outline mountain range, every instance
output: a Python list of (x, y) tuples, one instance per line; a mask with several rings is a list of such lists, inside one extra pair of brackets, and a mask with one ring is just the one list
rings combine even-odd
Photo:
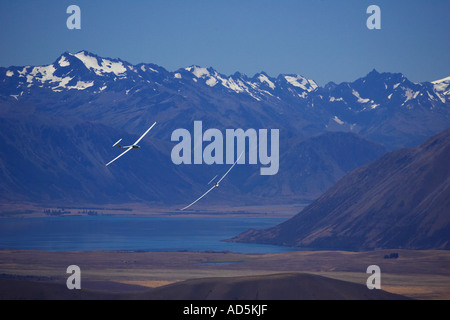
[[(4, 146), (0, 151), (0, 196), (3, 201), (114, 203), (142, 201), (165, 204), (184, 204), (202, 194), (210, 178), (228, 168), (224, 166), (173, 165), (169, 155), (174, 144), (170, 141), (173, 130), (182, 127), (192, 132), (194, 120), (202, 120), (204, 128), (280, 129), (280, 170), (276, 176), (259, 176), (259, 166), (239, 165), (221, 186), (221, 192), (212, 193), (203, 203), (228, 203), (253, 204), (294, 203), (314, 200), (350, 171), (375, 160), (390, 150), (416, 145), (433, 135), (450, 127), (450, 78), (415, 84), (399, 73), (380, 73), (374, 70), (353, 82), (329, 83), (321, 88), (312, 80), (296, 74), (281, 74), (274, 78), (261, 71), (252, 77), (238, 72), (232, 75), (224, 75), (211, 68), (192, 66), (173, 71), (151, 63), (131, 64), (120, 59), (105, 58), (86, 51), (64, 53), (49, 65), (0, 67), (0, 136)], [(112, 167), (104, 168), (105, 164), (117, 155), (118, 150), (110, 146), (120, 138), (133, 142), (156, 120), (157, 125), (141, 143), (142, 149), (121, 159)]]
[(229, 76), (221, 74), (211, 68), (192, 66), (171, 72), (154, 64), (141, 64), (133, 65), (120, 59), (102, 58), (85, 50), (74, 54), (66, 52), (50, 65), (0, 68), (1, 111), (32, 112), (29, 107), (36, 112), (91, 121), (98, 121), (110, 126), (136, 134), (146, 129), (148, 123), (157, 119), (163, 129), (157, 137), (167, 138), (176, 126), (191, 128), (193, 120), (202, 119), (204, 123), (216, 128), (282, 128), (285, 136), (292, 135), (306, 138), (328, 131), (347, 131), (362, 135), (391, 149), (416, 145), (432, 135), (446, 129), (450, 122), (448, 107), (450, 92), (450, 77), (432, 82), (413, 83), (400, 73), (380, 73), (375, 70), (351, 83), (329, 83), (320, 88), (313, 80), (294, 74), (281, 74), (274, 79), (263, 72), (250, 77), (238, 72)]

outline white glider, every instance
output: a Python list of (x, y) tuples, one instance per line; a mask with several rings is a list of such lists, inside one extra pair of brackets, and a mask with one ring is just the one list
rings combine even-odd
[(107, 166), (122, 156), (129, 151), (133, 149), (140, 149), (140, 146), (137, 145), (142, 139), (153, 127), (156, 123), (156, 121), (142, 136), (131, 145), (129, 146), (121, 146), (120, 143), (122, 139), (119, 139), (112, 147), (118, 146), (118, 147), (122, 149), (126, 149), (125, 151), (108, 163), (104, 166)]
[[(219, 188), (219, 184), (226, 176), (232, 169), (236, 164), (243, 154), (244, 152), (243, 150), (240, 155), (234, 163), (228, 170), (218, 181), (215, 185), (214, 185), (207, 191), (201, 196), (193, 202), (187, 206), (179, 210), (181, 210), (182, 211), (190, 207), (200, 200), (201, 199), (212, 190), (215, 188)], [(217, 177), (217, 176), (213, 178), (208, 184)]]

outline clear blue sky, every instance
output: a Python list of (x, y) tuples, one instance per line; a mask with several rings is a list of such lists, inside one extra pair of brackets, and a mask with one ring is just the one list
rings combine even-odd
[[(322, 85), (330, 81), (338, 82), (355, 80), (370, 72), (374, 68), (381, 72), (403, 72), (411, 81), (430, 81), (450, 76), (450, 0), (444, 0), (272, 0), (27, 0), (0, 0), (0, 67), (51, 64), (63, 51), (76, 52), (84, 49), (105, 57), (120, 58), (134, 64), (142, 62), (159, 64), (170, 71), (195, 64), (206, 67), (213, 66), (218, 72), (228, 75), (238, 71), (252, 76), (261, 70), (275, 77), (281, 73), (297, 73), (313, 79)], [(369, 30), (366, 26), (366, 9), (371, 3), (381, 7), (381, 30)], [(66, 10), (71, 3), (81, 7), (81, 30), (68, 30), (66, 26), (67, 15)]]

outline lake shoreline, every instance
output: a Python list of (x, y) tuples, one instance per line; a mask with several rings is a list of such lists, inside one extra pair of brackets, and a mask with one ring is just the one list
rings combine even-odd
[(234, 217), (257, 218), (289, 218), (294, 216), (306, 207), (309, 203), (299, 204), (264, 205), (256, 205), (216, 206), (199, 206), (190, 210), (180, 211), (181, 206), (170, 206), (152, 205), (139, 203), (109, 204), (105, 205), (93, 204), (76, 205), (72, 204), (48, 204), (26, 203), (25, 202), (15, 203), (0, 203), (0, 219), (13, 217), (28, 218), (55, 216), (67, 217), (74, 216), (117, 216), (140, 217), (184, 217), (188, 218), (209, 217)]

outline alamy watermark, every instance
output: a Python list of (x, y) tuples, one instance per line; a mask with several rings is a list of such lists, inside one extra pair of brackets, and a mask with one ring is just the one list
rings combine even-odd
[(381, 10), (379, 6), (375, 5), (371, 5), (367, 8), (366, 12), (367, 14), (371, 14), (368, 18), (366, 22), (366, 25), (369, 30), (380, 29), (381, 29)]
[(68, 14), (72, 14), (67, 18), (66, 22), (66, 25), (69, 30), (77, 29), (81, 29), (81, 10), (79, 6), (75, 5), (71, 5), (67, 7), (66, 12)]
[(367, 288), (371, 290), (374, 289), (381, 289), (381, 270), (379, 266), (377, 265), (371, 265), (367, 267), (366, 273), (371, 274), (368, 278), (366, 282), (366, 284)]
[[(71, 5), (66, 8), (66, 13), (71, 15), (66, 19), (66, 25), (69, 30), (81, 29), (81, 8), (77, 5)], [(381, 8), (377, 5), (371, 5), (366, 9), (366, 14), (370, 14), (366, 21), (366, 25), (369, 30), (381, 29)]]
[[(202, 121), (194, 121), (193, 138), (187, 129), (180, 128), (173, 131), (171, 137), (171, 141), (179, 142), (173, 148), (171, 154), (171, 159), (173, 163), (177, 165), (182, 164), (233, 164), (237, 156), (244, 152), (244, 156), (242, 156), (236, 164), (245, 164), (248, 156), (248, 164), (261, 164), (260, 175), (276, 175), (279, 169), (279, 129), (270, 129), (270, 140), (268, 129), (248, 129), (245, 131), (242, 129), (226, 129), (224, 135), (220, 130), (213, 128), (208, 129), (203, 133), (203, 125)], [(203, 149), (204, 142), (207, 143)]]
[[(79, 6), (72, 4), (66, 8), (66, 13), (71, 15), (67, 18), (66, 23), (67, 29), (72, 30), (77, 29), (77, 30), (81, 29), (81, 10)], [(373, 4), (367, 7), (366, 13), (371, 15), (367, 18), (366, 25), (369, 30), (381, 29), (381, 10), (379, 6)]]
[(75, 265), (71, 265), (67, 267), (66, 273), (70, 273), (71, 274), (66, 281), (66, 285), (69, 290), (77, 289), (81, 289), (81, 270), (79, 266)]

